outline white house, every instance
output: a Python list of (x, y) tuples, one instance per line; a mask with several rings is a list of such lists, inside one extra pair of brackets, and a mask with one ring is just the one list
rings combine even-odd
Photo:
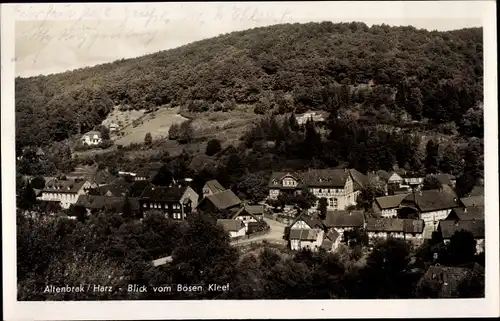
[(235, 238), (244, 236), (246, 233), (246, 229), (245, 225), (242, 220), (224, 219), (218, 219), (217, 222), (225, 231), (229, 233), (230, 238)]
[(378, 239), (396, 238), (414, 242), (423, 241), (424, 221), (422, 220), (407, 219), (387, 218), (367, 218), (366, 223), (365, 230), (367, 233), (371, 243)]
[(362, 210), (358, 210), (350, 211), (344, 210), (342, 211), (327, 211), (326, 218), (322, 221), (325, 227), (328, 231), (332, 229), (336, 230), (341, 236), (343, 239), (343, 233), (346, 231), (351, 231), (355, 229), (359, 229), (364, 228), (365, 222), (364, 214)]
[(289, 237), (290, 243), (290, 248), (293, 250), (309, 249), (315, 251), (322, 245), (324, 237), (324, 231), (320, 229), (291, 229)]
[(296, 120), (299, 125), (303, 125), (304, 124), (309, 120), (313, 121), (314, 122), (321, 122), (325, 121), (324, 116), (313, 111), (312, 112), (308, 112), (301, 115), (296, 115)]
[[(325, 198), (327, 201), (327, 208), (333, 210), (342, 210), (351, 205), (356, 205), (356, 199), (360, 192), (360, 188), (366, 183), (367, 177), (354, 169), (310, 169), (310, 170), (299, 172), (275, 172), (271, 175), (268, 186), (270, 199), (277, 199), (280, 193), (286, 193), (293, 194), (300, 193), (303, 188), (306, 188), (318, 198)], [(312, 209), (314, 211), (318, 204), (315, 204)]]
[(84, 180), (80, 181), (68, 180), (62, 180), (54, 179), (47, 182), (45, 188), (41, 190), (41, 196), (38, 197), (39, 200), (45, 201), (49, 201), (60, 202), (61, 208), (68, 209), (71, 205), (76, 203), (80, 195), (84, 195), (87, 194), (88, 189), (94, 187), (89, 181)]
[(83, 143), (90, 146), (99, 145), (102, 141), (102, 137), (100, 132), (98, 131), (90, 131), (82, 135), (81, 139)]
[(440, 189), (430, 190), (423, 190), (407, 195), (401, 203), (398, 213), (399, 217), (404, 218), (412, 216), (417, 216), (425, 222), (424, 237), (428, 239), (432, 238), (432, 232), (436, 231), (440, 220), (446, 220), (452, 209), (462, 207), (453, 189), (447, 185), (443, 185)]
[(375, 213), (383, 217), (397, 217), (398, 213), (398, 210), (400, 206), (402, 201), (410, 194), (408, 193), (402, 194), (387, 196), (379, 197), (375, 199), (372, 205), (372, 208)]
[(251, 205), (245, 204), (242, 208), (235, 213), (235, 214), (230, 218), (240, 220), (245, 224), (245, 229), (248, 233), (248, 229), (249, 223), (254, 222), (262, 221), (263, 219), (264, 209), (264, 205)]

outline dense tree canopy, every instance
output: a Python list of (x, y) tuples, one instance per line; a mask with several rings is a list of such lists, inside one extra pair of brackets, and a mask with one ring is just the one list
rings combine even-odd
[[(262, 113), (271, 110), (288, 112), (295, 108), (300, 112), (306, 109), (324, 109), (332, 113), (355, 102), (374, 112), (404, 110), (414, 119), (428, 118), (437, 123), (456, 122), (466, 134), (482, 137), (481, 109), (477, 107), (482, 99), (483, 72), (482, 55), (482, 28), (472, 28), (445, 32), (418, 30), (413, 27), (366, 26), (362, 23), (339, 23), (323, 22), (318, 23), (276, 25), (235, 32), (134, 59), (123, 59), (115, 62), (53, 75), (16, 79), (16, 137), (20, 146), (44, 144), (52, 140), (60, 141), (74, 134), (92, 129), (99, 124), (115, 105), (139, 109), (151, 109), (168, 104), (193, 111), (230, 110), (237, 104), (249, 104), (252, 111), (255, 105)], [(376, 86), (370, 90), (361, 86), (370, 82)]]

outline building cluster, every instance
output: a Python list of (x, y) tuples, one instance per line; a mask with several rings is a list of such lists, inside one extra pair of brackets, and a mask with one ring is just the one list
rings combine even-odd
[[(158, 186), (153, 183), (159, 174), (161, 164), (149, 164), (151, 165), (136, 172), (118, 172), (119, 179), (105, 171), (78, 169), (61, 179), (47, 177), (45, 187), (40, 190), (35, 190), (38, 200), (42, 203), (58, 204), (63, 210), (77, 207), (85, 209), (86, 216), (101, 211), (123, 214), (126, 206), (132, 217), (143, 218), (152, 213), (160, 213), (171, 220), (182, 221), (195, 211), (224, 213), (224, 218), (218, 219), (217, 223), (234, 239), (259, 231), (266, 225), (263, 219), (265, 207), (258, 204), (252, 205), (242, 201), (231, 189), (226, 189), (216, 180), (207, 181), (203, 186), (201, 196), (191, 187), (191, 179), (173, 180), (169, 186)], [(70, 213), (70, 218), (76, 218), (76, 214)], [(56, 205), (51, 207), (53, 209), (57, 209)]]
[[(332, 252), (340, 242), (350, 242), (349, 232), (357, 231), (367, 235), (370, 244), (379, 239), (396, 238), (403, 239), (417, 246), (427, 239), (440, 236), (446, 244), (455, 232), (463, 230), (471, 232), (476, 240), (478, 253), (484, 249), (484, 193), (476, 189), (467, 198), (458, 198), (454, 190), (454, 177), (446, 174), (433, 175), (441, 185), (437, 189), (422, 190), (424, 177), (403, 177), (395, 172), (389, 173), (382, 171), (365, 175), (354, 169), (311, 169), (303, 172), (276, 172), (272, 174), (268, 184), (270, 200), (277, 200), (282, 194), (297, 195), (306, 189), (316, 196), (317, 201), (308, 211), (299, 215), (287, 229), (286, 236), (292, 249), (308, 248), (313, 249), (324, 248)], [(371, 205), (371, 211), (354, 210), (357, 198), (364, 185), (371, 181), (379, 183), (387, 195), (376, 198)], [(325, 198), (327, 202), (326, 217), (322, 218), (317, 208), (320, 198)]]

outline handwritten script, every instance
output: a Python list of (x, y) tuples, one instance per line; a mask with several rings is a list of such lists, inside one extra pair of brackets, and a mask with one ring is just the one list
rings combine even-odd
[[(90, 49), (98, 40), (103, 41), (122, 39), (129, 39), (148, 47), (160, 32), (169, 28), (174, 28), (172, 22), (176, 23), (179, 33), (184, 32), (178, 26), (196, 24), (203, 28), (206, 24), (223, 24), (254, 23), (255, 25), (285, 23), (292, 21), (291, 11), (287, 8), (282, 6), (280, 10), (266, 8), (266, 6), (251, 4), (221, 4), (213, 3), (209, 6), (205, 3), (205, 9), (195, 7), (201, 4), (176, 3), (171, 5), (139, 4), (110, 4), (106, 5), (84, 4), (15, 5), (15, 12), (16, 20), (29, 21), (29, 26), (17, 35), (17, 39), (37, 46), (37, 51), (33, 60), (33, 66), (37, 63), (40, 52), (50, 45), (56, 42), (63, 42), (67, 45), (79, 49)], [(64, 21), (64, 24), (54, 24), (55, 21)], [(113, 28), (109, 27), (112, 22)]]

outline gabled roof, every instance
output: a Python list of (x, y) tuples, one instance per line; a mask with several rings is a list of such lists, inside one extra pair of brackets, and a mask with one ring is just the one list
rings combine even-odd
[(349, 211), (343, 210), (341, 211), (327, 211), (326, 218), (323, 222), (326, 227), (336, 227), (340, 228), (353, 227), (364, 227), (364, 215), (363, 211), (359, 210)]
[(302, 186), (317, 187), (322, 187), (343, 188), (349, 175), (351, 176), (355, 184), (354, 189), (358, 188), (366, 183), (368, 179), (365, 175), (354, 169), (337, 169), (310, 169), (306, 171), (294, 172), (272, 172), (269, 182), (269, 187), (282, 187), (279, 182), (286, 176), (290, 176), (299, 182), (298, 189)]
[(451, 179), (451, 175), (447, 174), (437, 174), (433, 175), (430, 175), (436, 178), (442, 185), (447, 185), (451, 186), (453, 184)]
[[(80, 195), (75, 205), (84, 207), (88, 209), (103, 209), (105, 208), (109, 210), (112, 209), (121, 209), (123, 206), (125, 198), (123, 197), (116, 197), (89, 195)], [(137, 210), (140, 208), (137, 198), (129, 198), (129, 203), (132, 210)]]
[(206, 196), (205, 199), (206, 199), (212, 203), (217, 209), (221, 210), (233, 207), (241, 204), (241, 200), (236, 196), (232, 190), (229, 189), (222, 192), (217, 193)]
[(221, 192), (225, 190), (226, 190), (218, 181), (214, 179), (215, 180), (210, 180), (205, 183), (205, 186), (209, 188), (212, 192), (213, 193)]
[(87, 132), (84, 134), (82, 135), (85, 136), (90, 135), (88, 136), (98, 135), (98, 137), (101, 137), (101, 133), (98, 131), (93, 131), (95, 130)]
[(456, 232), (463, 230), (471, 232), (476, 239), (481, 239), (485, 237), (484, 220), (466, 220), (462, 221), (444, 220), (439, 221), (439, 228), (444, 239), (448, 239), (452, 237)]
[(479, 195), (477, 196), (472, 196), (461, 198), (460, 201), (467, 207), (472, 207), (477, 206), (484, 207), (484, 195)]
[(375, 201), (379, 206), (382, 210), (387, 209), (398, 208), (401, 203), (409, 194), (410, 193), (405, 193), (403, 194), (393, 195), (389, 196), (385, 196), (376, 198)]
[(300, 221), (304, 221), (311, 229), (318, 228), (324, 228), (324, 225), (322, 221), (313, 216), (311, 216), (304, 211), (299, 215), (295, 218), (289, 226), (291, 228), (296, 222)]
[(264, 206), (262, 205), (248, 205), (246, 204), (238, 210), (231, 218), (234, 219), (239, 216), (244, 215), (248, 215), (252, 217), (257, 220), (259, 219), (255, 215), (260, 215), (264, 213)]
[(452, 267), (437, 265), (428, 268), (426, 272), (422, 277), (418, 283), (418, 286), (422, 286), (424, 282), (437, 282), (440, 287), (438, 291), (441, 298), (449, 298), (458, 297), (458, 290), (461, 283), (465, 280), (469, 278), (472, 274), (470, 269), (463, 267)]
[(60, 180), (54, 179), (47, 182), (45, 188), (41, 191), (44, 192), (69, 193), (77, 193), (83, 186), (86, 182), (85, 180), (78, 181), (70, 180)]
[(218, 219), (217, 222), (217, 224), (221, 225), (224, 230), (228, 232), (236, 232), (242, 229), (243, 228), (245, 228), (245, 224), (240, 220), (226, 219)]
[(144, 189), (140, 199), (145, 200), (155, 201), (170, 202), (179, 202), (185, 191), (187, 187), (173, 187), (153, 186), (149, 186)]
[(454, 213), (455, 214), (459, 220), (484, 220), (484, 207), (467, 207), (465, 208), (457, 208), (451, 210), (450, 215), (451, 217)]
[(340, 232), (339, 234), (335, 229), (331, 229), (324, 235), (324, 239), (327, 239), (331, 241), (331, 242), (335, 242), (340, 236)]
[(483, 196), (484, 198), (484, 186), (474, 186), (474, 187), (471, 192), (470, 192), (468, 196)]
[(317, 229), (291, 229), (290, 232), (289, 239), (292, 240), (312, 241), (316, 240), (321, 230)]
[(366, 231), (373, 232), (393, 232), (416, 233), (422, 233), (424, 229), (424, 221), (422, 220), (407, 219), (385, 218), (368, 218), (366, 222)]
[(422, 212), (428, 212), (440, 210), (449, 209), (460, 207), (458, 200), (455, 193), (452, 188), (447, 185), (443, 185), (442, 189), (425, 190), (407, 195), (403, 202), (413, 203)]

